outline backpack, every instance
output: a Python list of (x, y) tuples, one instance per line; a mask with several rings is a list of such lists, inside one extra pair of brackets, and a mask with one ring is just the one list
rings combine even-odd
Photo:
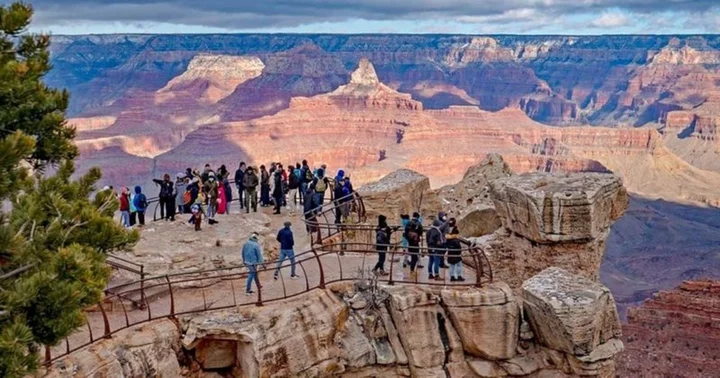
[(305, 172), (305, 179), (308, 183), (313, 181), (313, 174), (311, 170), (310, 169), (306, 169)]
[(183, 204), (187, 205), (188, 204), (192, 201), (192, 193), (189, 189), (185, 191), (183, 195)]
[(420, 237), (419, 224), (418, 222), (413, 220), (407, 225), (406, 239), (407, 239), (409, 243), (415, 244), (420, 242)]
[(144, 194), (140, 193), (139, 195), (139, 199), (138, 201), (140, 205), (139, 207), (142, 209), (147, 209), (148, 205), (146, 197)]
[(327, 189), (328, 185), (327, 184), (327, 179), (325, 178), (321, 178), (323, 179), (318, 179), (318, 180), (315, 186), (315, 192), (318, 193), (324, 193)]
[(376, 244), (380, 245), (384, 245), (389, 244), (389, 237), (384, 228), (378, 228), (376, 234)]

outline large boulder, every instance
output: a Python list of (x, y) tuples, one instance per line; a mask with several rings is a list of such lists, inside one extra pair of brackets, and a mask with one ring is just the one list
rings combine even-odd
[(363, 186), (357, 191), (363, 199), (369, 222), (376, 222), (377, 216), (381, 214), (386, 216), (391, 224), (399, 224), (401, 214), (411, 214), (416, 211), (429, 215), (436, 214), (441, 209), (437, 192), (430, 189), (430, 181), (428, 177), (408, 169), (400, 169), (389, 174), (377, 181)]
[(519, 317), (519, 308), (509, 286), (502, 282), (496, 282), (477, 289), (446, 289), (441, 292), (442, 300), (455, 328), (459, 334), (464, 349), (467, 354), (492, 360), (513, 358), (516, 352), (518, 339)]
[(597, 283), (559, 268), (551, 267), (523, 283), (522, 290), (525, 311), (539, 342), (546, 347), (575, 357), (582, 362), (592, 363), (609, 359), (622, 350), (622, 344), (619, 340), (622, 332), (614, 300), (608, 288)]
[(177, 354), (180, 349), (180, 333), (176, 324), (170, 320), (160, 320), (120, 332), (109, 339), (101, 341), (85, 349), (80, 350), (53, 363), (43, 377), (48, 378), (95, 377), (143, 377), (147, 376), (172, 378), (181, 376), (181, 370), (178, 360)]
[(469, 237), (477, 237), (491, 233), (502, 226), (490, 194), (489, 182), (511, 176), (513, 172), (499, 154), (489, 154), (482, 162), (469, 168), (461, 181), (454, 185), (446, 186), (440, 189), (439, 195), (441, 199), (441, 204), (444, 210), (457, 219), (458, 228), (462, 236)]
[(503, 226), (515, 233), (537, 243), (569, 242), (586, 241), (604, 237), (611, 224), (623, 214), (628, 205), (628, 197), (621, 178), (612, 174), (592, 173), (529, 173), (496, 180), (490, 183), (491, 195)]

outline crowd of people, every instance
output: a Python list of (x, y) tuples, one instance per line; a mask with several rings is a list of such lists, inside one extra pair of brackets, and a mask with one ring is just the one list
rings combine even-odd
[[(320, 168), (311, 169), (307, 161), (303, 159), (302, 163), (291, 164), (286, 167), (280, 163), (271, 163), (268, 168), (263, 164), (258, 169), (241, 161), (231, 180), (230, 173), (224, 164), (215, 170), (207, 163), (202, 172), (188, 168), (184, 172), (176, 174), (174, 182), (168, 173), (161, 179), (152, 179), (159, 188), (158, 203), (161, 219), (173, 221), (177, 214), (191, 214), (188, 222), (193, 224), (196, 231), (201, 231), (203, 222), (212, 225), (218, 223), (215, 215), (230, 213), (234, 193), (231, 183), (234, 182), (240, 210), (257, 212), (259, 203), (260, 207), (273, 207), (273, 214), (281, 214), (281, 209), (288, 205), (288, 199), (295, 204), (301, 204), (304, 212), (309, 218), (321, 208), (328, 191), (332, 191), (332, 195), (338, 202), (335, 223), (342, 223), (344, 218), (348, 216), (350, 195), (353, 191), (352, 183), (343, 170), (339, 170), (335, 178), (331, 180), (327, 176), (327, 167), (323, 164)], [(145, 222), (145, 213), (148, 208), (148, 200), (141, 187), (137, 185), (132, 193), (126, 186), (118, 196), (120, 204), (121, 222), (125, 227), (143, 226)]]
[[(383, 276), (389, 275), (384, 268), (387, 253), (390, 246), (392, 233), (402, 229), (402, 237), (401, 244), (403, 249), (406, 253), (403, 262), (403, 268), (409, 267), (411, 275), (416, 279), (418, 270), (424, 267), (419, 260), (426, 254), (428, 258), (428, 280), (443, 280), (440, 274), (440, 269), (449, 268), (450, 282), (464, 282), (465, 279), (462, 274), (462, 248), (461, 241), (455, 218), (448, 218), (446, 213), (440, 211), (427, 232), (423, 227), (423, 221), (419, 213), (415, 212), (412, 216), (406, 215), (401, 215), (401, 225), (397, 227), (390, 227), (387, 223), (387, 217), (383, 215), (378, 215), (378, 224), (375, 230), (376, 234), (376, 247), (378, 254), (378, 260), (373, 269), (374, 273)], [(420, 246), (424, 234), (427, 247), (427, 254)]]

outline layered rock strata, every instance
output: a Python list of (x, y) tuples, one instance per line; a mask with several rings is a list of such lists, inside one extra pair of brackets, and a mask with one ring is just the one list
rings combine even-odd
[(626, 350), (619, 359), (619, 373), (625, 376), (637, 376), (641, 375), (685, 377), (714, 377), (720, 369), (720, 285), (719, 281), (686, 281), (676, 289), (660, 292), (639, 307), (629, 309), (628, 322), (623, 328)]

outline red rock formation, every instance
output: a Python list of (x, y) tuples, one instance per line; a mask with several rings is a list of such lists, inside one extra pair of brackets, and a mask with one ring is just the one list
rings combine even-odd
[(708, 377), (716, 377), (720, 369), (720, 291), (720, 281), (686, 281), (675, 290), (659, 293), (640, 307), (629, 310), (628, 324), (623, 327), (623, 340), (626, 348), (619, 361), (618, 372), (620, 376)]

